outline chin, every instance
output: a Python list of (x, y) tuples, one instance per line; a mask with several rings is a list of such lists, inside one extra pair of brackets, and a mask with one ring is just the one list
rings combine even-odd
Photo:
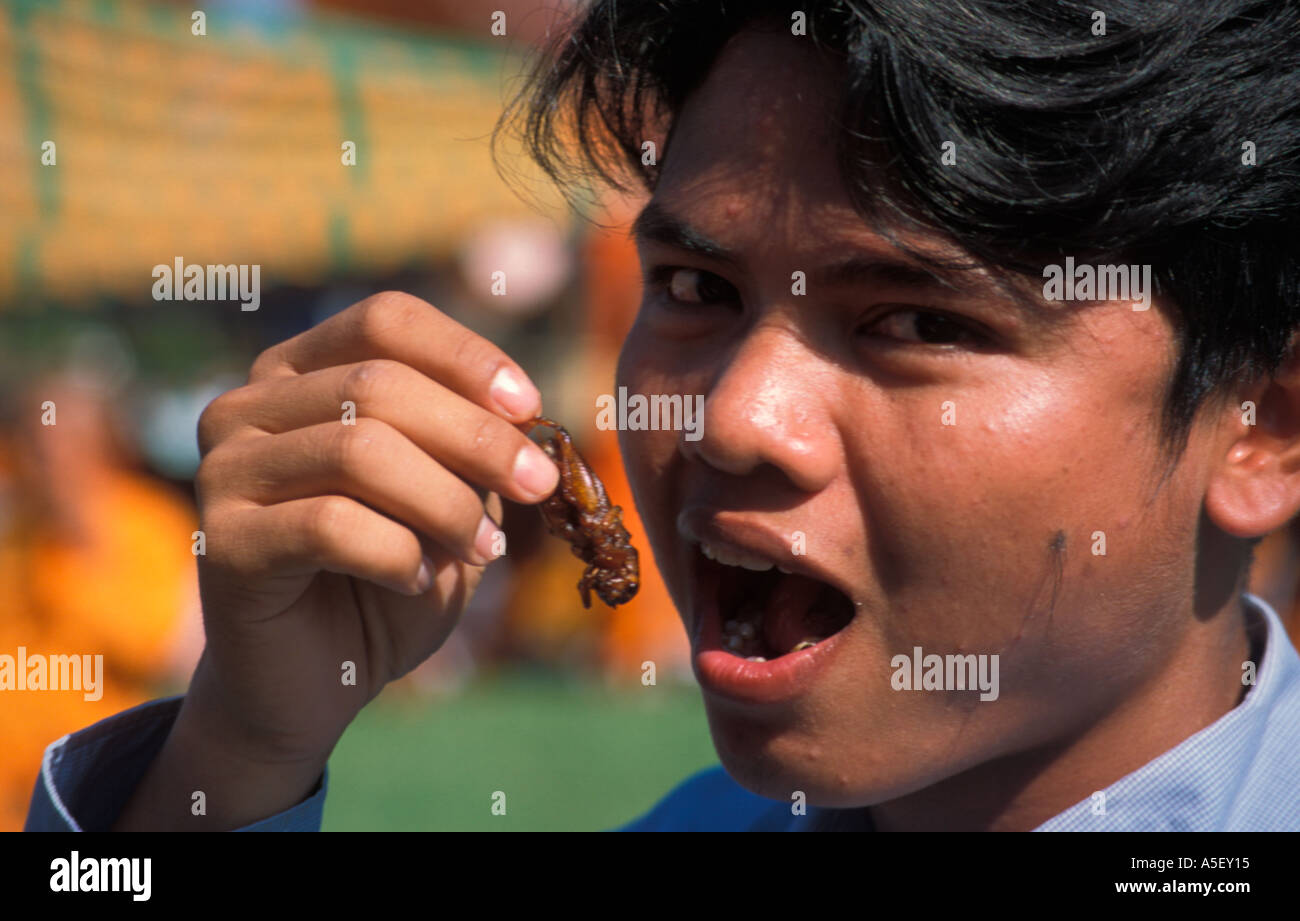
[(803, 792), (807, 805), (838, 808), (854, 808), (870, 805), (888, 798), (871, 777), (861, 777), (860, 765), (856, 771), (843, 762), (836, 745), (790, 723), (780, 724), (743, 718), (722, 708), (708, 706), (708, 716), (713, 742), (723, 767), (740, 786), (760, 796), (789, 804), (795, 791)]

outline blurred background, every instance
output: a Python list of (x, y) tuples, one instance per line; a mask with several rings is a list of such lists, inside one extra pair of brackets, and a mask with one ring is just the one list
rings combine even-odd
[[(0, 0), (0, 654), (103, 654), (106, 675), (103, 699), (89, 703), (78, 690), (0, 695), (0, 829), (20, 829), (46, 744), (136, 703), (183, 690), (203, 642), (192, 545), (197, 416), (217, 394), (243, 384), (255, 355), (376, 291), (399, 288), (425, 299), (503, 347), (525, 368), (620, 505), (641, 554), (643, 586), (635, 601), (612, 612), (597, 600), (584, 612), (575, 587), (583, 566), (528, 507), (507, 508), (508, 554), (494, 564), (448, 646), (364, 711), (332, 759), (325, 829), (606, 828), (635, 818), (689, 772), (716, 762), (689, 667), (684, 633), (655, 570), (622, 471), (614, 433), (594, 430), (595, 396), (613, 391), (613, 362), (639, 301), (639, 275), (626, 229), (637, 203), (595, 200), (590, 216), (609, 229), (575, 218), (527, 161), (506, 147), (500, 161), (523, 199), (497, 174), (488, 139), (503, 104), (519, 83), (525, 55), (567, 11), (564, 1), (234, 0), (183, 3), (118, 0)], [(259, 264), (262, 300), (255, 311), (221, 300), (154, 300), (154, 265)], [(508, 791), (507, 816), (490, 816), (490, 793)], [(657, 684), (643, 686), (641, 662), (655, 661)], [(495, 270), (506, 272), (506, 296), (490, 290)], [(505, 35), (493, 34), (494, 11), (505, 13)], [(46, 425), (46, 400), (56, 406), (56, 425)]]
[[(242, 383), (255, 354), (372, 293), (396, 288), (420, 296), (500, 345), (525, 367), (621, 506), (642, 558), (643, 588), (621, 609), (582, 610), (575, 587), (582, 566), (528, 508), (507, 507), (508, 555), (495, 563), (448, 646), (364, 711), (333, 757), (325, 829), (600, 829), (633, 819), (691, 771), (716, 762), (679, 623), (654, 566), (621, 469), (614, 433), (592, 429), (596, 395), (612, 391), (615, 355), (640, 299), (636, 257), (625, 231), (637, 202), (596, 201), (591, 215), (610, 230), (574, 218), (529, 164), (506, 149), (502, 161), (527, 203), (500, 179), (489, 154), (489, 134), (531, 47), (565, 14), (565, 0), (208, 0), (202, 4), (121, 0), (0, 0), (0, 652), (103, 654), (107, 689), (96, 703), (77, 692), (9, 693), (0, 698), (0, 829), (20, 829), (46, 744), (136, 703), (184, 689), (202, 640), (191, 536), (197, 525), (191, 479), (199, 462), (194, 427), (207, 402)], [(154, 300), (153, 266), (258, 263), (263, 296), (255, 312), (232, 300)], [(1263, 544), (1253, 586), (1297, 626), (1297, 533), (1293, 527)], [(489, 796), (507, 790), (507, 816), (491, 817)], [(491, 293), (491, 273), (501, 268), (509, 279), (506, 297)], [(641, 662), (657, 665), (657, 685), (642, 686)], [(46, 400), (57, 406), (57, 425), (42, 425)], [(494, 11), (505, 12), (506, 35), (492, 34)]]

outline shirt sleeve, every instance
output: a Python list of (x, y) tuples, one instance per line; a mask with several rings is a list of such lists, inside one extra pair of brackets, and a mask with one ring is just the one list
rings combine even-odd
[[(183, 701), (183, 695), (144, 703), (57, 740), (46, 749), (25, 825), (25, 831), (106, 831), (111, 828), (166, 739)], [(236, 831), (320, 831), (328, 782), (328, 767), (313, 791), (304, 801), (279, 814), (244, 827)]]

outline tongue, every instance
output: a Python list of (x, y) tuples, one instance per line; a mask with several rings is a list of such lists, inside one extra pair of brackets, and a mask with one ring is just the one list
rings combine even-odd
[(834, 631), (815, 632), (826, 629), (820, 618), (814, 618), (810, 611), (825, 587), (822, 583), (801, 575), (783, 574), (769, 598), (763, 618), (763, 633), (766, 644), (775, 655), (779, 656), (790, 652), (796, 644), (805, 639), (820, 640)]

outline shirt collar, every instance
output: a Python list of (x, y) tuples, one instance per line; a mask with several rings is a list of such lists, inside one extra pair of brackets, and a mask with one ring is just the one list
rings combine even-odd
[[(1269, 824), (1270, 801), (1284, 790), (1267, 774), (1251, 770), (1254, 763), (1286, 757), (1277, 753), (1300, 748), (1300, 660), (1275, 610), (1255, 594), (1243, 593), (1241, 599), (1252, 634), (1263, 628), (1264, 639), (1255, 668), (1254, 683), (1238, 705), (1222, 717), (1142, 767), (1046, 821), (1036, 831), (1224, 830), (1240, 822)], [(794, 824), (798, 830), (874, 830), (867, 809), (809, 808), (808, 820)], [(1287, 710), (1287, 718), (1277, 719), (1278, 710)], [(1297, 809), (1293, 794), (1288, 808)], [(1266, 735), (1264, 729), (1271, 722), (1275, 724)]]
[[(1294, 794), (1284, 790), (1270, 772), (1254, 770), (1255, 765), (1271, 762), (1281, 751), (1295, 746), (1300, 733), (1295, 717), (1300, 711), (1300, 661), (1275, 610), (1261, 598), (1244, 592), (1241, 599), (1251, 628), (1258, 629), (1261, 617), (1266, 629), (1260, 661), (1255, 663), (1254, 687), (1247, 684), (1249, 673), (1243, 662), (1243, 683), (1251, 688), (1242, 701), (1222, 717), (1142, 767), (1045, 822), (1037, 831), (1136, 831), (1140, 830), (1197, 831), (1227, 830), (1242, 822), (1253, 827), (1250, 815), (1263, 822), (1269, 810), (1283, 805), (1272, 800), (1284, 792), (1294, 809)], [(1283, 710), (1289, 717), (1276, 719)]]

